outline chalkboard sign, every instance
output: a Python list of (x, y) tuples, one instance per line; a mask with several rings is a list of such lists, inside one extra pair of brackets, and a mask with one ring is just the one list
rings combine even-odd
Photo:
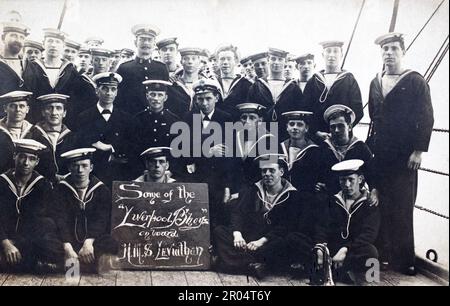
[(112, 192), (112, 219), (111, 226), (112, 236), (120, 243), (119, 260), (119, 269), (143, 269), (200, 270), (210, 269), (210, 255), (208, 250), (210, 245), (210, 229), (209, 220), (208, 189), (207, 184), (175, 183), (166, 184), (131, 182), (120, 182), (114, 181)]

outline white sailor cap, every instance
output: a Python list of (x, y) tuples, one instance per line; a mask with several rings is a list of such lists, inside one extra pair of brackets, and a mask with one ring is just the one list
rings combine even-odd
[(108, 72), (104, 72), (102, 73), (97, 74), (91, 79), (98, 85), (117, 85), (122, 82), (122, 78), (118, 73)]
[(41, 52), (44, 51), (44, 47), (42, 43), (34, 40), (30, 40), (28, 39), (24, 41), (24, 48), (28, 47), (37, 49), (41, 51)]
[(336, 112), (342, 112), (346, 113), (350, 115), (350, 123), (352, 124), (355, 122), (356, 118), (356, 116), (353, 110), (347, 106), (341, 104), (337, 104), (329, 107), (325, 110), (323, 117), (324, 121), (328, 123), (329, 119), (330, 116)]
[(167, 88), (173, 84), (168, 81), (162, 80), (147, 80), (142, 82), (142, 83), (145, 87), (146, 91), (167, 91)]
[(44, 39), (47, 37), (51, 37), (59, 39), (65, 41), (65, 40), (68, 35), (68, 34), (58, 29), (50, 28), (45, 28), (44, 30), (43, 28), (44, 34)]
[(287, 120), (301, 120), (306, 121), (310, 119), (313, 115), (313, 112), (305, 111), (288, 111), (290, 112), (286, 112), (282, 113), (282, 116)]
[(169, 157), (172, 149), (169, 147), (150, 147), (141, 153), (140, 156), (144, 158), (152, 158), (164, 156)]
[(352, 159), (350, 160), (346, 160), (338, 163), (332, 166), (331, 170), (338, 173), (338, 175), (342, 176), (349, 175), (356, 173), (361, 173), (361, 168), (364, 164), (364, 161), (359, 159)]
[(65, 46), (71, 48), (78, 50), (80, 50), (81, 46), (81, 44), (75, 41), (68, 39), (66, 39), (65, 42)]
[(133, 26), (131, 30), (132, 34), (136, 36), (142, 35), (146, 35), (154, 37), (158, 36), (160, 32), (160, 29), (157, 27), (153, 25), (147, 24), (138, 24), (134, 26)]
[(28, 36), (30, 33), (30, 28), (23, 24), (18, 22), (2, 22), (1, 24), (3, 27), (3, 33), (12, 32), (20, 33), (24, 35), (24, 36)]
[(35, 99), (39, 100), (42, 104), (55, 103), (61, 103), (65, 104), (67, 103), (70, 96), (62, 94), (54, 93), (50, 94), (48, 94), (40, 96)]
[(91, 55), (93, 56), (97, 56), (110, 57), (112, 55), (112, 51), (108, 49), (96, 47), (92, 47), (94, 48), (90, 48)]
[(329, 40), (327, 41), (323, 41), (319, 43), (323, 48), (323, 49), (331, 47), (338, 47), (342, 48), (344, 44), (344, 42), (339, 40)]
[(375, 44), (382, 46), (387, 43), (391, 42), (395, 42), (397, 41), (403, 44), (404, 44), (404, 33), (392, 32), (380, 36), (375, 40)]
[(254, 113), (260, 115), (258, 116), (263, 116), (265, 112), (266, 108), (265, 106), (256, 103), (252, 103), (246, 102), (248, 103), (243, 103), (236, 105), (236, 107), (241, 114), (244, 113)]
[(279, 57), (284, 58), (286, 59), (289, 53), (289, 52), (280, 49), (274, 48), (269, 48), (268, 53), (269, 55), (273, 55)]
[(0, 96), (0, 105), (5, 105), (9, 103), (23, 101), (28, 101), (32, 95), (32, 92), (24, 91), (13, 91)]
[(19, 140), (14, 140), (15, 152), (18, 153), (22, 152), (27, 153), (35, 154), (37, 155), (43, 151), (47, 149), (47, 147), (41, 143), (32, 139), (17, 139)]
[(101, 46), (104, 42), (104, 40), (102, 38), (93, 36), (91, 37), (86, 38), (85, 43), (86, 44), (92, 46)]
[(195, 48), (189, 47), (187, 48), (183, 48), (179, 49), (179, 54), (180, 52), (181, 57), (188, 55), (195, 55), (200, 56), (202, 53), (202, 49), (198, 48)]
[(80, 148), (72, 150), (71, 150), (61, 154), (61, 158), (63, 158), (72, 162), (81, 160), (92, 159), (93, 155), (93, 153), (97, 150), (94, 148)]

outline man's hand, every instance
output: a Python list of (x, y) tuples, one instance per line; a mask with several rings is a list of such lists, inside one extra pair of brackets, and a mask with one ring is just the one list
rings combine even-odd
[(315, 191), (318, 192), (325, 192), (326, 190), (326, 184), (324, 183), (318, 182), (315, 186)]
[(234, 247), (237, 249), (241, 249), (245, 250), (247, 246), (247, 244), (243, 237), (242, 236), (241, 232), (237, 231), (235, 231), (234, 233), (233, 231), (234, 241)]
[(348, 251), (348, 247), (344, 247), (340, 249), (332, 259), (335, 269), (342, 267)]
[(422, 152), (420, 151), (414, 151), (410, 156), (408, 162), (408, 168), (412, 170), (418, 170), (421, 164), (422, 160)]
[(267, 238), (263, 237), (258, 240), (249, 242), (247, 245), (247, 249), (251, 251), (255, 251), (261, 247), (267, 242)]
[(69, 243), (64, 243), (65, 260), (73, 259), (78, 260), (78, 256), (76, 252), (73, 249), (72, 245)]
[(328, 133), (324, 132), (317, 131), (319, 132), (316, 132), (316, 136), (317, 136), (323, 140), (325, 140), (331, 137), (332, 136)]
[(94, 262), (95, 260), (93, 244), (93, 239), (86, 239), (83, 245), (78, 254), (80, 258), (81, 262), (89, 264)]
[(372, 189), (372, 190), (369, 195), (369, 200), (368, 202), (370, 206), (378, 206), (379, 204), (379, 200), (378, 191), (376, 189)]
[(113, 149), (112, 145), (106, 144), (100, 141), (98, 141), (94, 143), (93, 142), (92, 146), (97, 149), (103, 151), (107, 152), (108, 151), (113, 151)]
[(2, 241), (2, 244), (7, 262), (7, 263), (11, 265), (15, 265), (19, 263), (22, 259), (22, 256), (20, 252), (14, 245), (11, 240), (6, 239)]

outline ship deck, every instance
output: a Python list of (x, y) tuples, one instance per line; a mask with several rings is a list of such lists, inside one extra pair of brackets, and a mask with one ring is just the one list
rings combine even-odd
[[(68, 281), (63, 274), (41, 275), (17, 274), (0, 274), (0, 286), (309, 286), (309, 279), (298, 278), (287, 275), (268, 275), (264, 280), (258, 280), (252, 277), (248, 277), (244, 275), (235, 275), (225, 274), (207, 271), (111, 271), (101, 274), (83, 274), (77, 279)], [(419, 273), (415, 276), (406, 276), (396, 272), (390, 271), (382, 271), (380, 278), (380, 282), (368, 283), (364, 281), (358, 281), (356, 285), (361, 286), (438, 286), (449, 285), (447, 281), (433, 275), (426, 273)], [(336, 286), (345, 286), (345, 284), (337, 282)]]

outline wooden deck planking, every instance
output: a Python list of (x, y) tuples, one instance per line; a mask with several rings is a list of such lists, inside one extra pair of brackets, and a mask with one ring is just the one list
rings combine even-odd
[(66, 278), (66, 276), (62, 274), (57, 274), (53, 275), (46, 275), (42, 283), (42, 286), (79, 286), (80, 280), (80, 278)]
[(115, 286), (116, 284), (116, 272), (107, 272), (109, 273), (101, 274), (82, 274), (79, 285), (82, 286)]
[(185, 274), (186, 279), (189, 286), (223, 286), (223, 285), (220, 278), (216, 272), (206, 271), (186, 271)]
[(152, 281), (152, 285), (155, 286), (187, 286), (187, 280), (184, 271), (152, 271), (151, 273)]
[(137, 273), (134, 271), (117, 271), (116, 284), (116, 286), (150, 286), (152, 285), (152, 281), (151, 272), (149, 271), (139, 271), (141, 272)]
[(258, 285), (254, 278), (252, 277), (248, 277), (244, 275), (238, 275), (228, 274), (218, 273), (218, 275), (221, 281), (224, 286), (256, 286)]
[(10, 274), (4, 282), (3, 282), (2, 286), (40, 286), (44, 280), (44, 276), (39, 275), (23, 274)]

